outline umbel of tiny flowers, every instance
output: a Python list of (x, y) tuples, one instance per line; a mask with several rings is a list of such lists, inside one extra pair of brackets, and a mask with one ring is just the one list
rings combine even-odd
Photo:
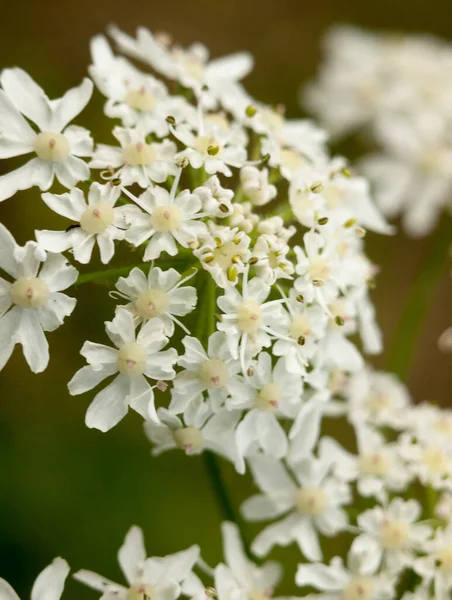
[[(92, 152), (93, 142), (88, 131), (80, 126), (67, 126), (85, 107), (92, 95), (93, 85), (89, 79), (85, 79), (79, 87), (69, 90), (62, 98), (50, 101), (42, 89), (22, 69), (4, 69), (0, 76), (1, 89), (0, 94), (0, 159), (33, 153), (35, 157), (18, 169), (0, 177), (0, 201), (13, 196), (16, 192), (37, 185), (42, 190), (48, 190), (56, 177), (67, 188), (73, 188), (78, 182), (89, 178), (90, 170), (86, 163), (80, 158), (90, 156)], [(38, 131), (32, 128), (27, 119), (37, 126)]]

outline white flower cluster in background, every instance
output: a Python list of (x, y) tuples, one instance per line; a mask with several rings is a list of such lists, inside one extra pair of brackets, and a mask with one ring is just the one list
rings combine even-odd
[[(22, 69), (5, 69), (0, 77), (0, 157), (32, 154), (31, 161), (0, 178), (0, 194), (3, 200), (28, 187), (39, 186), (45, 206), (62, 217), (60, 230), (36, 230), (36, 240), (19, 247), (4, 226), (0, 226), (0, 321), (0, 368), (4, 366), (18, 343), (33, 373), (43, 371), (50, 360), (45, 332), (54, 331), (74, 309), (75, 299), (61, 292), (94, 279), (85, 266), (80, 276), (70, 261), (86, 266), (98, 252), (107, 278), (115, 274), (110, 294), (119, 304), (105, 325), (106, 339), (84, 342), (80, 353), (86, 361), (67, 384), (73, 396), (97, 389), (86, 413), (86, 426), (105, 432), (117, 425), (132, 409), (141, 415), (154, 455), (174, 448), (193, 456), (209, 450), (231, 461), (238, 473), (250, 472), (259, 491), (240, 507), (245, 520), (267, 522), (250, 547), (256, 557), (263, 557), (275, 546), (297, 545), (301, 555), (295, 583), (319, 591), (319, 599), (367, 600), (445, 597), (452, 587), (452, 413), (429, 405), (413, 406), (405, 388), (393, 376), (368, 369), (362, 355), (381, 352), (382, 343), (369, 294), (377, 269), (363, 252), (366, 229), (387, 235), (393, 231), (372, 201), (367, 180), (351, 174), (344, 159), (328, 156), (324, 132), (307, 121), (285, 119), (283, 109), (266, 106), (249, 96), (239, 81), (251, 70), (252, 58), (244, 53), (209, 61), (207, 49), (198, 43), (185, 50), (140, 28), (135, 39), (114, 28), (109, 31), (120, 50), (143, 66), (115, 54), (103, 35), (92, 40), (90, 76), (105, 98), (105, 115), (114, 120), (112, 144), (93, 143), (87, 130), (68, 124), (87, 105), (93, 88), (89, 79), (57, 100), (51, 100)], [(217, 595), (220, 600), (263, 600), (272, 597), (282, 569), (273, 561), (258, 567), (244, 553), (236, 525), (223, 524), (225, 562), (212, 569), (200, 558), (198, 546), (170, 556), (147, 558), (140, 529), (132, 527), (118, 556), (127, 584), (122, 586), (89, 571), (79, 571), (75, 577), (107, 597), (128, 600), (174, 600), (182, 594), (199, 600)], [(69, 566), (58, 559), (38, 577), (31, 600), (59, 600)], [(333, 419), (341, 419), (349, 441), (345, 448), (324, 427)], [(335, 537), (348, 535), (347, 556), (335, 556)], [(133, 267), (115, 264), (114, 251), (121, 244)], [(13, 589), (0, 579), (0, 600), (17, 600)], [(50, 191), (55, 176), (67, 191)]]
[(428, 234), (437, 224), (443, 211), (451, 210), (452, 176), (452, 83), (449, 75), (452, 68), (452, 45), (428, 35), (409, 35), (368, 32), (348, 26), (334, 27), (326, 37), (324, 62), (321, 66), (317, 80), (303, 91), (303, 100), (311, 112), (316, 115), (332, 136), (338, 137), (364, 130), (371, 143), (371, 150), (361, 163), (361, 171), (375, 184), (375, 200), (388, 219), (402, 214), (403, 227), (410, 236), (422, 236)]

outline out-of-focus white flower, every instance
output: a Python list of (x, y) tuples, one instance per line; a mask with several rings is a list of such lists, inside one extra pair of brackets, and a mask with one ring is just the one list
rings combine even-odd
[[(30, 596), (30, 600), (60, 600), (62, 594), (64, 589), (65, 582), (70, 570), (68, 563), (63, 558), (55, 558), (52, 563), (41, 572), (36, 579), (33, 585)], [(0, 577), (0, 597), (4, 600), (20, 600), (17, 594), (7, 581)]]

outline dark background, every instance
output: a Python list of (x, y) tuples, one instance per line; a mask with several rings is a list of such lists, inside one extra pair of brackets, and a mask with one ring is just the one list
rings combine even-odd
[[(18, 350), (0, 376), (0, 575), (10, 581), (24, 599), (28, 594), (35, 575), (57, 555), (64, 556), (74, 569), (87, 567), (113, 579), (120, 577), (115, 555), (130, 524), (144, 527), (149, 554), (168, 554), (196, 542), (202, 545), (205, 560), (214, 565), (220, 558), (220, 512), (202, 458), (187, 459), (177, 451), (152, 460), (137, 417), (133, 413), (108, 435), (86, 429), (82, 420), (91, 396), (69, 397), (65, 385), (82, 361), (77, 351), (86, 339), (103, 341), (103, 321), (110, 319), (114, 307), (105, 287), (88, 285), (76, 292), (79, 299), (75, 314), (59, 332), (50, 335), (51, 363), (45, 374), (33, 377)], [(296, 98), (299, 85), (313, 77), (320, 60), (322, 36), (331, 24), (346, 22), (370, 28), (433, 33), (448, 39), (452, 38), (452, 8), (449, 0), (419, 0), (384, 2), (355, 0), (210, 1), (175, 0), (171, 2), (100, 0), (79, 0), (75, 2), (25, 0), (2, 3), (0, 27), (0, 67), (18, 65), (26, 70), (55, 98), (81, 80), (89, 63), (88, 39), (113, 22), (131, 34), (140, 23), (156, 31), (168, 31), (182, 45), (197, 40), (206, 43), (214, 57), (245, 48), (253, 52), (257, 65), (246, 83), (251, 93), (268, 103), (286, 103), (289, 117), (301, 115)], [(381, 268), (374, 297), (386, 342), (389, 347), (406, 299), (431, 239), (410, 240), (402, 232), (391, 239), (368, 235), (368, 253)], [(439, 354), (436, 344), (440, 332), (452, 322), (452, 289), (447, 269), (434, 291), (408, 382), (416, 401), (429, 400), (451, 406), (452, 357)], [(32, 237), (34, 228), (59, 228), (62, 222), (41, 203), (36, 190), (24, 192), (0, 205), (0, 220), (8, 226), (21, 244)], [(98, 94), (78, 122), (100, 136), (107, 131)], [(236, 505), (253, 491), (249, 477), (241, 478), (226, 465), (224, 473)], [(281, 591), (294, 593), (293, 576), (299, 553), (292, 549), (274, 553), (284, 561), (288, 575)], [(96, 597), (72, 581), (69, 586), (67, 598)], [(246, 533), (250, 538), (258, 528), (246, 526)], [(384, 364), (384, 355), (373, 362), (380, 367)]]

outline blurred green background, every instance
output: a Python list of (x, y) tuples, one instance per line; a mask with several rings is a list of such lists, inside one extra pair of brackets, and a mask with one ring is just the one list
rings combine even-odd
[[(222, 516), (201, 457), (189, 459), (176, 451), (152, 460), (139, 418), (133, 413), (108, 435), (87, 429), (82, 421), (91, 396), (69, 397), (65, 384), (83, 361), (77, 352), (85, 339), (103, 340), (103, 321), (111, 318), (113, 305), (104, 286), (86, 285), (77, 292), (79, 302), (73, 317), (58, 332), (49, 335), (52, 362), (46, 372), (38, 377), (31, 374), (18, 350), (0, 376), (0, 572), (25, 599), (35, 575), (57, 555), (64, 556), (75, 570), (84, 566), (121, 582), (115, 555), (130, 524), (144, 527), (149, 555), (169, 553), (200, 542), (205, 559), (212, 565), (221, 559), (219, 524)], [(367, 27), (431, 33), (452, 38), (451, 0), (398, 0), (385, 2), (354, 0), (207, 1), (103, 0), (52, 1), (23, 0), (19, 2), (3, 2), (0, 29), (0, 67), (18, 65), (26, 70), (54, 97), (80, 81), (89, 63), (88, 39), (112, 21), (131, 34), (139, 23), (158, 31), (169, 31), (182, 45), (198, 39), (210, 47), (213, 56), (248, 48), (256, 57), (256, 67), (246, 84), (254, 95), (269, 103), (285, 102), (290, 117), (302, 114), (296, 100), (298, 86), (314, 75), (321, 56), (321, 37), (329, 26), (343, 21)], [(368, 253), (381, 268), (374, 297), (386, 342), (390, 345), (403, 306), (430, 240), (409, 240), (401, 233), (391, 239), (368, 235)], [(452, 291), (447, 268), (439, 285), (435, 289), (408, 381), (416, 400), (430, 399), (451, 406), (452, 373), (450, 357), (439, 354), (436, 344), (439, 333), (452, 322)], [(61, 223), (40, 201), (36, 191), (28, 191), (0, 205), (0, 218), (22, 244), (33, 236), (33, 229), (58, 227)], [(249, 477), (238, 477), (227, 464), (222, 468), (236, 505), (253, 491)], [(96, 134), (106, 130), (101, 111), (102, 100), (98, 94), (79, 121)], [(292, 580), (298, 553), (294, 548), (274, 554), (283, 561), (288, 575), (280, 592), (296, 592)], [(67, 599), (96, 596), (73, 581), (69, 582)], [(247, 537), (251, 538), (259, 527), (246, 526)], [(380, 356), (373, 363), (382, 367), (385, 358)]]

